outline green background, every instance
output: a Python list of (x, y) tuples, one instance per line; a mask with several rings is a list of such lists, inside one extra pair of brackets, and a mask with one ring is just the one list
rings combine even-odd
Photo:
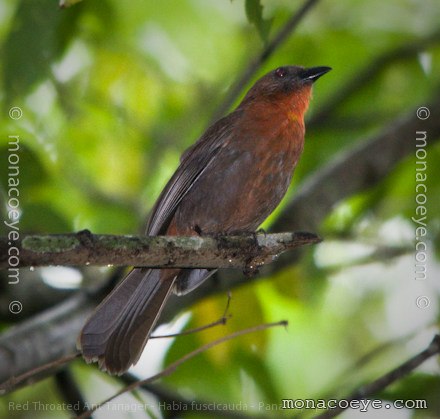
[[(94, 233), (137, 234), (160, 191), (177, 166), (180, 154), (201, 135), (242, 71), (302, 3), (278, 0), (257, 2), (237, 0), (184, 0), (154, 1), (86, 0), (62, 10), (54, 0), (0, 1), (0, 107), (0, 193), (2, 217), (6, 219), (8, 135), (20, 135), (20, 229), (22, 233), (72, 232), (87, 228)], [(428, 279), (422, 284), (414, 282), (414, 269), (415, 153), (404, 160), (376, 186), (338, 203), (316, 231), (326, 240), (322, 244), (305, 249), (298, 263), (233, 291), (228, 325), (170, 341), (165, 355), (149, 368), (157, 370), (188, 352), (225, 334), (256, 324), (284, 319), (290, 321), (287, 330), (280, 328), (241, 337), (213, 349), (183, 365), (161, 384), (188, 399), (252, 405), (244, 414), (273, 416), (288, 415), (314, 416), (314, 411), (278, 412), (265, 407), (282, 399), (345, 397), (360, 385), (375, 379), (427, 346), (439, 327), (440, 146), (428, 138), (428, 166)], [(356, 85), (336, 101), (327, 117), (307, 130), (305, 150), (286, 201), (264, 225), (267, 231), (307, 177), (317, 173), (336, 155), (387, 129), (393, 121), (438, 97), (440, 90), (440, 8), (437, 0), (344, 0), (318, 2), (287, 41), (259, 68), (253, 80), (279, 65), (331, 66), (334, 70), (317, 82), (308, 115), (311, 119), (358, 75), (369, 69), (369, 77)], [(383, 417), (440, 417), (440, 379), (438, 362), (433, 358), (414, 373), (374, 397), (386, 399), (428, 399), (428, 410), (383, 411)], [(120, 383), (77, 360), (71, 367), (89, 403), (96, 403), (115, 392)], [(201, 326), (222, 316), (227, 296), (222, 294), (201, 300), (174, 325), (187, 328)], [(0, 407), (6, 414), (9, 402), (40, 401), (53, 404), (62, 402), (53, 380), (49, 379), (0, 399)], [(151, 403), (151, 416), (165, 414), (149, 396), (139, 393), (115, 401)], [(67, 412), (35, 412), (31, 417), (69, 417)], [(15, 105), (24, 110), (21, 120), (12, 120), (7, 113)], [(430, 307), (418, 309), (415, 302), (419, 295), (429, 296)], [(112, 416), (101, 413), (96, 417), (143, 417), (140, 411)], [(8, 417), (29, 417), (29, 412), (9, 411)], [(5, 330), (13, 323), (5, 315), (0, 322)], [(354, 417), (355, 412), (347, 412), (341, 417)]]

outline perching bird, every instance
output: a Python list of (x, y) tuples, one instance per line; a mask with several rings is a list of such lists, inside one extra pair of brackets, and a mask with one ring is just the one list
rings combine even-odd
[[(255, 83), (235, 110), (212, 125), (195, 144), (183, 153), (179, 166), (160, 195), (152, 211), (146, 231), (146, 235), (196, 235), (247, 232), (255, 231), (277, 206), (287, 191), (295, 168), (303, 150), (305, 129), (304, 116), (309, 104), (313, 82), (329, 71), (329, 67), (304, 68), (297, 66), (284, 66), (270, 72)], [(215, 271), (204, 269), (158, 269), (134, 268), (116, 288), (102, 302), (87, 321), (78, 339), (78, 348), (87, 362), (98, 361), (100, 368), (114, 374), (121, 374), (137, 362), (171, 292), (181, 295), (189, 292), (206, 280)]]

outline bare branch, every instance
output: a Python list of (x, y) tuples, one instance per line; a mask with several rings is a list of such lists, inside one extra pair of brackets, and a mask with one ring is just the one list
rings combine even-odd
[[(289, 249), (293, 249), (308, 244), (317, 243), (322, 240), (314, 234), (301, 232), (272, 234), (254, 233), (232, 236), (202, 237), (197, 236), (185, 237), (158, 236), (154, 237), (135, 236), (95, 235), (86, 230), (73, 234), (65, 234), (25, 236), (12, 244), (19, 255), (19, 261), (14, 267), (57, 265), (98, 265), (131, 266), (158, 268), (166, 267), (191, 268), (238, 268), (245, 269), (257, 267), (273, 261), (275, 257)], [(8, 248), (10, 244), (7, 237), (0, 238), (0, 268), (8, 268)]]
[(315, 417), (315, 419), (329, 419), (335, 417), (348, 408), (351, 401), (364, 399), (378, 393), (394, 382), (404, 377), (414, 370), (424, 362), (433, 356), (440, 354), (440, 335), (436, 335), (428, 347), (396, 368), (374, 381), (362, 387), (351, 395), (343, 399), (346, 403), (343, 404), (347, 407), (339, 407), (325, 412)]
[[(431, 111), (430, 118), (421, 122), (417, 117), (415, 109), (404, 118), (396, 121), (388, 128), (374, 137), (335, 158), (306, 180), (274, 226), (274, 230), (305, 228), (315, 230), (337, 202), (351, 195), (376, 185), (403, 159), (414, 152), (414, 137), (417, 130), (428, 131), (428, 145), (440, 140), (440, 99), (434, 102), (426, 105)], [(35, 316), (0, 335), (0, 382), (61, 357), (74, 351), (76, 337), (84, 321), (98, 301), (102, 298), (102, 294), (88, 295), (83, 291), (55, 307)], [(223, 276), (221, 281), (210, 281), (187, 296), (175, 298), (167, 305), (162, 319), (170, 319), (183, 309), (213, 293), (223, 292), (245, 283), (241, 274)], [(273, 272), (297, 261), (298, 255), (294, 254), (288, 258), (281, 258), (269, 266)]]
[(89, 417), (93, 412), (97, 410), (105, 404), (113, 400), (120, 395), (140, 387), (144, 384), (148, 384), (156, 381), (171, 374), (181, 365), (200, 354), (220, 344), (234, 339), (241, 336), (274, 327), (281, 326), (287, 326), (288, 322), (284, 320), (278, 322), (262, 324), (235, 332), (206, 344), (185, 355), (160, 372), (149, 378), (132, 383), (101, 403), (97, 405), (92, 409), (80, 415), (79, 418), (83, 419)]
[(230, 314), (228, 314), (230, 303), (231, 298), (231, 294), (229, 292), (226, 307), (224, 313), (221, 318), (213, 322), (194, 328), (176, 333), (164, 335), (153, 335), (148, 339), (156, 339), (171, 338), (198, 333), (205, 330), (221, 325), (226, 325), (227, 321), (233, 316)]
[(54, 360), (45, 364), (29, 370), (22, 374), (17, 376), (14, 375), (9, 377), (6, 381), (0, 383), (0, 395), (5, 394), (18, 388), (25, 385), (29, 385), (57, 372), (60, 368), (67, 364), (76, 358), (80, 356), (80, 352), (76, 352)]

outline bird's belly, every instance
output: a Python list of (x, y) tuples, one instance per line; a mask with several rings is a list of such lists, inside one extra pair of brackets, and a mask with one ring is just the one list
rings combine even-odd
[(275, 153), (258, 153), (246, 151), (230, 151), (220, 158), (202, 174), (182, 200), (175, 215), (176, 229), (182, 234), (191, 234), (195, 231), (207, 234), (213, 233), (247, 231), (255, 230), (277, 206), (285, 194), (290, 183), (296, 162), (295, 156), (288, 150), (280, 150)]

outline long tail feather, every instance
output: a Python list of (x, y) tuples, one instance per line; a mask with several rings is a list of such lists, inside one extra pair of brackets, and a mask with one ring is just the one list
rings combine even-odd
[(172, 289), (177, 271), (169, 270), (145, 269), (135, 268), (127, 276), (103, 301), (88, 320), (82, 330), (77, 345), (87, 362), (98, 361), (100, 368), (112, 374), (121, 374), (138, 361), (149, 336), (157, 321), (164, 305)]

